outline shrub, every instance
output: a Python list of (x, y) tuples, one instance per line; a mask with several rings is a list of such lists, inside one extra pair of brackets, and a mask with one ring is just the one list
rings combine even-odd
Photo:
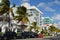
[(1, 35), (4, 33), (0, 32), (0, 36)]

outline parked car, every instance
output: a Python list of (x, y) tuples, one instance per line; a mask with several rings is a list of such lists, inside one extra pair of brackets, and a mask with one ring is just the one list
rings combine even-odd
[(22, 33), (18, 34), (17, 35), (16, 39), (23, 39), (23, 36), (20, 34)]
[(21, 39), (30, 38), (37, 38), (38, 36), (38, 34), (33, 32), (24, 32), (20, 33), (18, 36), (17, 34), (17, 39)]
[(30, 38), (38, 38), (38, 34), (34, 32), (30, 32)]
[(38, 38), (43, 38), (44, 35), (42, 34), (38, 34)]
[(0, 36), (0, 40), (3, 40), (3, 36), (1, 34)]
[(17, 39), (23, 39), (28, 38), (29, 34), (29, 32), (23, 32), (17, 35)]
[(8, 31), (3, 34), (5, 40), (6, 39), (15, 39), (17, 35), (16, 33), (11, 31)]

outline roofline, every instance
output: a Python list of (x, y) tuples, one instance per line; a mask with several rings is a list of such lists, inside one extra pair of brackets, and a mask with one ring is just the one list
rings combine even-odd
[(42, 17), (44, 18), (48, 18), (53, 21), (53, 19), (49, 17)]
[(39, 13), (43, 14), (37, 7), (33, 6), (30, 7), (26, 9), (36, 9)]

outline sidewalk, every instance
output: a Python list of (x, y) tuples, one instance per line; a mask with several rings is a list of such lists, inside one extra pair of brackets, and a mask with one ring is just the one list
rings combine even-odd
[(44, 36), (46, 37), (42, 37), (45, 38), (51, 38), (55, 36)]
[(30, 38), (28, 39), (15, 39), (18, 40), (43, 40), (43, 38)]

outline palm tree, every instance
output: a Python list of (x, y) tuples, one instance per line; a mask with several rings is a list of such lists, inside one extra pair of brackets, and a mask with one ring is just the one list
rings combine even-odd
[(49, 29), (51, 32), (55, 31), (56, 27), (52, 25), (49, 27)]
[(9, 0), (1, 0), (0, 7), (0, 15), (3, 15), (5, 13), (9, 10), (10, 4)]
[(14, 18), (13, 8), (17, 6), (14, 4), (13, 5), (13, 6), (9, 8), (7, 15), (9, 16), (9, 20), (6, 18), (9, 24), (10, 30), (11, 32), (12, 28), (10, 28), (14, 26), (13, 25), (11, 22), (11, 20), (15, 20), (10, 18), (10, 14), (8, 13), (12, 13), (11, 14)]
[(59, 29), (53, 25), (52, 24), (49, 28), (49, 30), (51, 33), (55, 33), (55, 35), (58, 31), (59, 33)]
[[(2, 14), (6, 14), (4, 13), (8, 14), (9, 8), (10, 8), (10, 4), (9, 0), (1, 0), (0, 7), (0, 16), (5, 16)], [(3, 21), (6, 21), (7, 17), (7, 15), (4, 17), (3, 17)], [(4, 22), (2, 25), (3, 27)]]
[[(10, 3), (9, 0), (1, 0), (0, 7), (0, 16), (4, 14), (5, 13), (7, 13), (7, 15), (10, 7)], [(6, 20), (6, 16), (5, 18), (2, 20)]]
[(10, 3), (9, 0), (2, 0), (2, 2), (0, 4), (1, 8), (0, 6), (0, 15), (2, 15), (6, 13), (6, 14), (3, 19), (3, 21), (4, 21), (8, 22), (10, 30), (9, 28), (10, 31), (11, 27), (10, 29), (11, 23), (10, 20), (11, 22), (11, 20), (9, 12), (10, 13), (11, 11), (13, 18), (14, 16), (13, 9), (12, 8), (16, 6), (15, 5), (14, 3), (13, 7), (10, 7)]
[(41, 28), (37, 26), (37, 22), (33, 22), (32, 24), (31, 22), (32, 26), (30, 26), (29, 30), (30, 32), (33, 28), (37, 34), (38, 33), (40, 29)]
[(21, 22), (21, 28), (24, 29), (25, 27), (25, 22), (26, 24), (28, 20), (29, 21), (27, 17), (27, 9), (23, 6), (21, 6), (17, 8), (17, 13), (18, 15), (13, 17), (15, 18), (13, 19), (18, 20), (18, 23)]

